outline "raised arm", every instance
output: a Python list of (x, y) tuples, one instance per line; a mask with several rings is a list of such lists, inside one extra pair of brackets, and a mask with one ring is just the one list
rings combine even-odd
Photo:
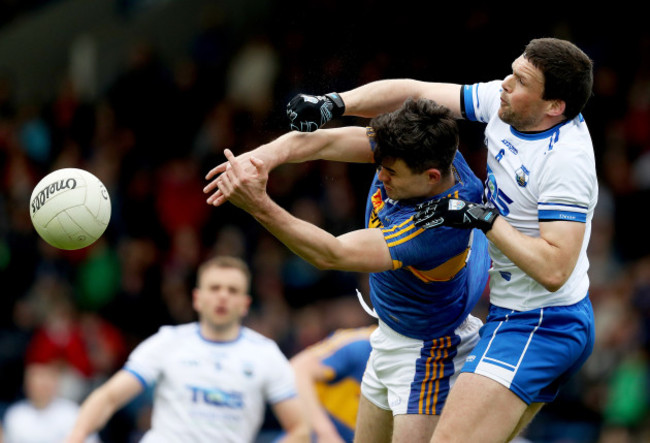
[(349, 115), (365, 117), (373, 117), (382, 113), (393, 111), (401, 106), (407, 98), (426, 98), (434, 101), (449, 108), (457, 118), (461, 118), (460, 97), (461, 85), (455, 84), (426, 82), (409, 79), (392, 79), (375, 81), (340, 94), (345, 106), (344, 115)]
[(82, 443), (90, 435), (103, 428), (116, 411), (118, 410), (142, 391), (143, 387), (139, 380), (132, 374), (125, 370), (120, 370), (105, 383), (90, 394), (90, 395), (82, 404), (74, 427), (67, 439), (65, 443)]
[[(392, 269), (393, 265), (389, 250), (380, 229), (363, 229), (350, 232), (337, 237), (308, 222), (295, 217), (272, 201), (265, 190), (268, 177), (266, 169), (260, 160), (254, 157), (247, 159), (234, 158), (231, 152), (225, 151), (231, 167), (217, 179), (224, 198), (252, 215), (258, 222), (296, 254), (320, 269), (331, 269), (362, 272), (379, 272)], [(254, 168), (247, 168), (244, 162), (250, 162)]]
[[(313, 133), (289, 132), (276, 139), (253, 150), (238, 156), (241, 164), (253, 171), (248, 160), (253, 156), (261, 160), (267, 173), (279, 165), (287, 163), (297, 163), (314, 160), (326, 160), (356, 163), (368, 163), (373, 162), (372, 152), (366, 134), (365, 128), (357, 127), (348, 127), (324, 130)], [(204, 192), (211, 195), (208, 199), (208, 203), (217, 206), (224, 202), (222, 195), (218, 190), (217, 179), (228, 167), (227, 161), (214, 168), (207, 174), (206, 178), (212, 181), (204, 188)]]
[(417, 99), (424, 98), (432, 100), (450, 109), (456, 118), (461, 118), (461, 84), (424, 82), (410, 79), (391, 79), (372, 82), (346, 92), (338, 93), (332, 93), (316, 96), (304, 94), (298, 94), (287, 105), (287, 116), (290, 122), (290, 129), (302, 132), (310, 132), (315, 131), (333, 118), (343, 115), (349, 116), (372, 117), (397, 109), (409, 98)]

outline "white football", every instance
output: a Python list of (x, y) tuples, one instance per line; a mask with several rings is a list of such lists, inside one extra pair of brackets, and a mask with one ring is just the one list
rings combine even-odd
[(30, 199), (30, 212), (33, 225), (40, 236), (49, 244), (59, 249), (70, 250), (80, 249), (90, 245), (100, 238), (107, 228), (111, 215), (111, 204), (108, 192), (103, 184), (96, 176), (85, 170), (76, 168), (64, 168), (53, 171), (46, 176), (35, 186)]

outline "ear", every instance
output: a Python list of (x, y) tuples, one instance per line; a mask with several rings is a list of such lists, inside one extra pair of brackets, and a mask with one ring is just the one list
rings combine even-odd
[(248, 315), (252, 301), (252, 297), (248, 294), (245, 295), (246, 299), (246, 300), (244, 308), (242, 314), (241, 313), (242, 318)]
[(194, 288), (192, 292), (192, 305), (195, 311), (198, 311), (199, 309), (198, 302), (199, 290), (198, 288)]
[(428, 178), (430, 184), (436, 184), (441, 181), (442, 175), (439, 169), (435, 168), (431, 168), (426, 171)]
[(548, 111), (548, 114), (553, 117), (558, 117), (563, 115), (565, 111), (566, 107), (566, 102), (563, 100), (556, 99), (554, 100), (550, 100)]

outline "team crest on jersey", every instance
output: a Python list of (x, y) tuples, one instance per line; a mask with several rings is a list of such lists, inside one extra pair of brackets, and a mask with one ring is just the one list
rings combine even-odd
[(368, 228), (374, 228), (381, 227), (382, 223), (377, 214), (380, 209), (384, 207), (384, 202), (382, 198), (381, 189), (377, 189), (377, 190), (370, 198), (373, 209), (370, 215), (368, 224)]
[(528, 183), (529, 177), (529, 172), (526, 167), (523, 165), (515, 171), (515, 177), (517, 184), (521, 187), (526, 187)]
[(251, 363), (244, 363), (242, 370), (242, 371), (245, 376), (250, 378), (251, 377), (254, 375), (253, 366)]

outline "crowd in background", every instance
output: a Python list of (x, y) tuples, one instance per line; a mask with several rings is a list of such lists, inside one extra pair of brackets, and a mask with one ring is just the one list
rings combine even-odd
[[(454, 20), (400, 15), (382, 20), (358, 19), (376, 2), (364, 1), (352, 6), (340, 1), (317, 3), (307, 13), (298, 2), (290, 1), (244, 37), (228, 27), (227, 15), (198, 30), (183, 60), (163, 60), (151, 42), (135, 43), (125, 57), (124, 70), (95, 101), (81, 100), (69, 78), (61, 78), (57, 95), (52, 101), (19, 103), (13, 98), (11, 74), (0, 76), (0, 400), (1, 410), (21, 397), (25, 364), (63, 359), (67, 366), (61, 394), (78, 401), (121, 366), (130, 350), (162, 325), (193, 321), (191, 297), (197, 263), (213, 254), (230, 254), (243, 257), (252, 266), (254, 304), (246, 324), (277, 341), (289, 357), (337, 328), (367, 324), (372, 320), (359, 308), (354, 289), (367, 294), (366, 275), (318, 270), (300, 259), (262, 230), (252, 218), (229, 204), (216, 209), (207, 205), (202, 190), (208, 169), (223, 161), (223, 148), (242, 153), (289, 130), (284, 106), (296, 92), (321, 93), (344, 90), (380, 78), (403, 77), (464, 83), (501, 78), (509, 73), (510, 64), (530, 38), (549, 35), (571, 39), (595, 60), (594, 95), (584, 112), (594, 140), (601, 189), (589, 248), (591, 288), (597, 327), (596, 349), (582, 371), (536, 419), (526, 435), (533, 441), (584, 441), (623, 442), (650, 439), (650, 235), (643, 215), (650, 200), (650, 36), (642, 31), (625, 40), (593, 32), (579, 16), (551, 22), (542, 16), (533, 24), (513, 21), (504, 33), (497, 13), (479, 9), (463, 13), (452, 8)], [(98, 176), (110, 191), (113, 213), (107, 233), (95, 244), (80, 251), (60, 251), (39, 240), (30, 222), (28, 203), (33, 186), (49, 171), (62, 167), (83, 167)], [(315, 162), (281, 167), (270, 174), (269, 193), (281, 206), (335, 234), (362, 227), (367, 187), (374, 171), (372, 166)], [(461, 149), (480, 178), (485, 176), (481, 128), (461, 123)], [(113, 419), (113, 429), (136, 429), (147, 425), (142, 406)], [(345, 118), (340, 124), (364, 124), (363, 119)], [(487, 296), (476, 309), (484, 317)]]

